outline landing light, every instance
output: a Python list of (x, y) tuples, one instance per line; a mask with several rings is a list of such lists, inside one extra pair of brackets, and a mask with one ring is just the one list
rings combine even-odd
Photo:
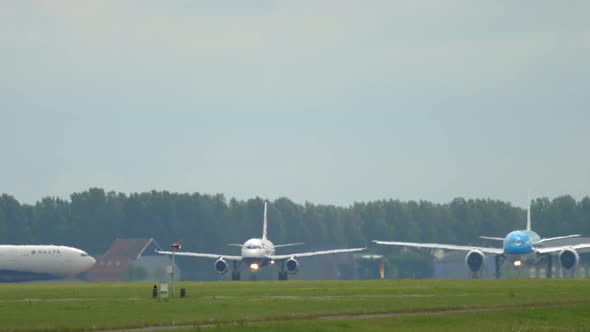
[(254, 263), (250, 265), (250, 269), (253, 271), (257, 271), (259, 269), (259, 265), (255, 263)]
[(271, 259), (270, 264), (275, 264), (275, 262), (276, 261), (272, 260)]
[(518, 260), (514, 261), (514, 266), (517, 267), (521, 266), (522, 265), (522, 261)]

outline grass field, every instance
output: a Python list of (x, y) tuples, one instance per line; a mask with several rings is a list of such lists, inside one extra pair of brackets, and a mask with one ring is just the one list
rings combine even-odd
[(388, 331), (395, 329), (414, 331), (590, 331), (590, 279), (511, 279), (505, 280), (455, 280), (451, 281), (421, 280), (323, 281), (303, 281), (183, 282), (177, 283), (177, 289), (186, 288), (187, 297), (167, 300), (153, 299), (151, 293), (152, 284), (138, 283), (90, 284), (84, 283), (0, 284), (0, 331), (62, 331), (101, 330), (159, 326), (186, 326), (188, 330), (293, 331), (355, 331), (359, 330)]

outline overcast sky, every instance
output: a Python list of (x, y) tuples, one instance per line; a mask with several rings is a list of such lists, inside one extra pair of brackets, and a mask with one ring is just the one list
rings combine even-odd
[(590, 1), (317, 1), (240, 1), (57, 1), (0, 0), (0, 191), (30, 204), (46, 196), (66, 197), (94, 186), (127, 193), (156, 189), (177, 192), (223, 193), (227, 198), (288, 197), (295, 201), (342, 205), (378, 199), (427, 200), (444, 203), (456, 197), (502, 199), (524, 207), (529, 190), (533, 197), (569, 194), (578, 199), (590, 195)]

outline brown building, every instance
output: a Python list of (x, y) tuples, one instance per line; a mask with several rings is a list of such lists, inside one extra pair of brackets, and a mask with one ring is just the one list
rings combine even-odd
[[(172, 264), (170, 256), (160, 255), (155, 252), (156, 249), (160, 250), (159, 244), (152, 238), (147, 239), (137, 238), (130, 239), (116, 239), (109, 250), (103, 256), (94, 256), (97, 262), (94, 267), (88, 273), (88, 281), (93, 282), (137, 281), (158, 281), (167, 280), (171, 277), (167, 274), (167, 267)], [(175, 280), (181, 280), (181, 272), (177, 265), (175, 268)]]

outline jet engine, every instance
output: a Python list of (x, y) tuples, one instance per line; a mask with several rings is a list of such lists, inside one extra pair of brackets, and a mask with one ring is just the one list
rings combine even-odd
[(579, 255), (576, 250), (570, 249), (563, 249), (559, 254), (559, 261), (563, 269), (567, 272), (572, 272), (575, 268), (579, 261)]
[(285, 263), (286, 269), (289, 274), (294, 274), (298, 271), (299, 267), (299, 264), (297, 260), (293, 258), (289, 258)]
[(228, 264), (223, 258), (219, 258), (216, 262), (215, 260), (214, 267), (215, 269), (218, 274), (223, 274), (227, 272), (228, 268)]
[(481, 269), (482, 268), (485, 257), (484, 253), (479, 250), (472, 250), (466, 255), (465, 260), (466, 264), (474, 275), (475, 276)]

